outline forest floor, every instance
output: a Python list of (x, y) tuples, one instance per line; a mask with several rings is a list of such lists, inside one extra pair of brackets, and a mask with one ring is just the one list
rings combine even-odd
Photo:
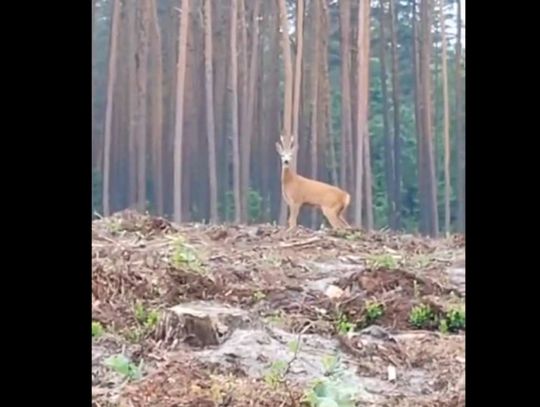
[(163, 219), (127, 211), (93, 222), (92, 231), (92, 393), (94, 406), (287, 406), (318, 405), (326, 399), (327, 405), (398, 406), (465, 406), (465, 242), (462, 236), (434, 240), (383, 232), (295, 230), (285, 235), (283, 228), (270, 225), (243, 226), (188, 224), (177, 226)]

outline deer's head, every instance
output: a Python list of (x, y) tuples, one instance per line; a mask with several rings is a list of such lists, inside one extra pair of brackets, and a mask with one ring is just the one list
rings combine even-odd
[(287, 145), (284, 141), (284, 137), (282, 134), (280, 137), (280, 142), (276, 142), (276, 149), (279, 155), (280, 155), (281, 161), (284, 167), (289, 166), (292, 161), (295, 152), (297, 148), (296, 144), (294, 143), (294, 139), (295, 138), (291, 137), (290, 145)]

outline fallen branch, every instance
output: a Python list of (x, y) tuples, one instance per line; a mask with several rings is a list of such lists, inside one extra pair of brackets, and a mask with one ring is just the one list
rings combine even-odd
[(303, 246), (309, 245), (323, 240), (319, 237), (313, 237), (302, 241), (298, 241), (289, 243), (282, 243), (278, 246), (281, 248), (287, 248)]

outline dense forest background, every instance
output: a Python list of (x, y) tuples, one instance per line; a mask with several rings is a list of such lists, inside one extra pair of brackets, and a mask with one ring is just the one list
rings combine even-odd
[[(281, 134), (294, 134), (299, 146), (296, 168), (300, 174), (338, 185), (350, 192), (353, 201), (346, 216), (354, 225), (370, 228), (388, 228), (432, 235), (448, 232), (465, 232), (465, 56), (463, 0), (92, 0), (93, 43), (92, 157), (93, 169), (93, 213), (105, 216), (128, 207), (173, 218), (177, 221), (246, 222), (284, 221), (286, 208), (281, 198), (279, 158), (274, 147)], [(323, 218), (304, 208), (299, 221), (306, 226), (319, 227)]]

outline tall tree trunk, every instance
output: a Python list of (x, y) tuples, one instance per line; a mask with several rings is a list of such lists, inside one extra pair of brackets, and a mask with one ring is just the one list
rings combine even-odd
[(231, 12), (230, 23), (230, 57), (231, 59), (230, 82), (232, 98), (231, 102), (232, 106), (231, 110), (232, 118), (232, 146), (233, 154), (232, 158), (233, 162), (233, 184), (234, 206), (234, 223), (241, 223), (241, 202), (240, 179), (240, 151), (238, 113), (238, 89), (237, 34), (237, 26), (238, 0), (232, 0), (230, 14)]
[(215, 78), (214, 92), (215, 98), (215, 128), (217, 137), (216, 142), (217, 151), (221, 151), (217, 156), (219, 172), (221, 181), (218, 184), (218, 200), (223, 203), (223, 214), (226, 219), (227, 217), (226, 209), (229, 189), (229, 181), (230, 177), (228, 159), (230, 148), (228, 141), (227, 114), (226, 103), (228, 99), (227, 91), (229, 70), (228, 55), (229, 45), (229, 35), (230, 31), (228, 21), (230, 15), (226, 8), (227, 4), (218, 0), (215, 4), (216, 23), (215, 25), (217, 29), (214, 33), (214, 42), (213, 40), (214, 52), (213, 59)]
[(247, 223), (247, 218), (248, 212), (247, 208), (248, 202), (249, 178), (249, 158), (247, 151), (251, 135), (248, 129), (248, 89), (249, 85), (248, 72), (248, 50), (247, 29), (245, 5), (244, 0), (238, 0), (239, 22), (239, 29), (240, 33), (238, 51), (238, 57), (240, 58), (239, 73), (239, 88), (240, 96), (239, 100), (240, 116), (240, 176), (241, 212), (241, 223)]
[(137, 124), (138, 169), (137, 176), (137, 208), (142, 214), (146, 209), (146, 175), (147, 129), (147, 94), (148, 72), (149, 34), (148, 6), (149, 6), (148, 0), (143, 0), (139, 2), (138, 13), (138, 23), (139, 43), (137, 55), (138, 56), (137, 75), (137, 91), (138, 95), (137, 112), (138, 119)]
[[(292, 133), (298, 140), (299, 132), (300, 108), (302, 74), (303, 46), (304, 15), (304, 0), (297, 0), (296, 27), (296, 55), (295, 66), (294, 83), (293, 102)], [(297, 164), (298, 148), (295, 152), (295, 156), (293, 162), (293, 168), (296, 169)]]
[(206, 128), (208, 147), (208, 162), (209, 180), (210, 202), (210, 222), (214, 223), (218, 222), (218, 199), (216, 159), (215, 132), (214, 111), (213, 84), (213, 72), (212, 57), (213, 53), (212, 42), (212, 0), (205, 0), (204, 5), (205, 46), (204, 52), (205, 66), (205, 84), (206, 106)]
[(137, 75), (136, 68), (137, 36), (136, 17), (137, 5), (136, 0), (126, 0), (126, 14), (128, 37), (127, 51), (128, 57), (128, 76), (129, 106), (129, 131), (128, 154), (128, 206), (130, 207), (136, 204), (137, 200), (137, 124), (138, 115), (137, 110)]
[(329, 180), (333, 185), (335, 182), (333, 175), (334, 168), (331, 163), (332, 162), (333, 144), (331, 130), (331, 116), (330, 111), (331, 97), (329, 75), (329, 57), (330, 27), (330, 13), (327, 0), (322, 0), (321, 27), (320, 33), (321, 37), (320, 44), (321, 50), (320, 55), (322, 60), (319, 84), (319, 111), (318, 116), (321, 118), (319, 132), (319, 151), (324, 152), (320, 165), (319, 173), (325, 173), (324, 178)]
[(95, 31), (95, 24), (96, 4), (97, 0), (92, 0), (92, 43), (91, 47), (92, 57), (92, 114), (91, 125), (92, 147), (92, 170), (96, 169), (98, 160), (97, 158), (98, 150), (98, 145), (99, 143), (95, 129), (95, 121), (94, 102), (96, 95), (96, 85), (94, 77), (95, 46), (96, 38)]
[(370, 14), (371, 10), (370, 1), (368, 1), (363, 14), (364, 19), (363, 22), (364, 26), (363, 35), (364, 35), (362, 52), (363, 62), (363, 87), (364, 97), (363, 101), (364, 129), (364, 141), (365, 145), (364, 150), (365, 182), (365, 199), (366, 223), (365, 225), (368, 230), (372, 230), (374, 227), (373, 202), (372, 193), (372, 175), (370, 143), (371, 139), (369, 132), (369, 104), (370, 88), (369, 84), (370, 72)]
[(190, 6), (190, 0), (183, 0), (179, 28), (178, 51), (177, 75), (176, 98), (175, 127), (174, 154), (174, 222), (182, 222), (182, 162), (183, 140), (184, 95), (187, 49), (187, 41)]
[(154, 67), (153, 72), (152, 111), (153, 167), (153, 173), (154, 195), (157, 215), (162, 216), (164, 211), (163, 192), (163, 124), (164, 120), (163, 103), (163, 62), (161, 33), (158, 16), (157, 7), (157, 2), (151, 3), (151, 38), (152, 44), (151, 48), (152, 52), (151, 60)]
[[(265, 6), (269, 8), (268, 12), (268, 22), (267, 26), (269, 41), (269, 45), (268, 56), (265, 60), (265, 66), (269, 66), (269, 69), (266, 88), (268, 88), (268, 97), (264, 99), (263, 104), (266, 115), (264, 130), (264, 145), (263, 150), (267, 161), (267, 165), (263, 166), (264, 171), (263, 173), (264, 185), (268, 194), (269, 210), (272, 219), (278, 218), (281, 222), (285, 222), (286, 210), (281, 208), (284, 203), (280, 190), (279, 163), (277, 155), (273, 149), (274, 141), (279, 133), (280, 110), (279, 89), (279, 65), (275, 63), (279, 58), (280, 39), (279, 32), (280, 23), (277, 7), (277, 3), (272, 1), (265, 2)], [(283, 215), (283, 220), (279, 217)]]
[[(360, 227), (362, 224), (362, 213), (364, 185), (364, 171), (368, 163), (363, 163), (366, 156), (364, 150), (366, 145), (365, 138), (368, 137), (368, 107), (369, 85), (369, 22), (370, 4), (369, 0), (359, 0), (358, 19), (359, 25), (357, 37), (357, 48), (358, 52), (357, 61), (357, 108), (358, 110), (356, 119), (357, 131), (357, 151), (356, 174), (356, 187), (355, 194), (356, 200), (354, 218), (356, 225)], [(369, 216), (366, 220), (366, 225), (369, 230), (370, 222)], [(366, 213), (370, 212), (368, 207)]]
[(341, 48), (341, 121), (341, 175), (340, 182), (342, 187), (352, 191), (353, 187), (353, 177), (354, 173), (353, 156), (352, 116), (351, 107), (352, 100), (351, 93), (351, 62), (350, 39), (351, 28), (350, 27), (350, 0), (342, 0), (339, 2), (340, 18)]
[[(285, 143), (290, 146), (292, 128), (291, 124), (292, 116), (293, 77), (293, 75), (291, 51), (289, 41), (289, 31), (286, 5), (284, 0), (275, 0), (278, 2), (280, 22), (280, 24), (282, 55), (284, 63), (284, 73), (285, 77), (284, 90), (283, 127), (283, 131), (285, 138)], [(280, 219), (280, 223), (285, 224), (287, 209), (284, 199), (281, 197)], [(298, 147), (299, 145), (299, 140), (294, 140)]]
[(394, 191), (393, 196), (394, 200), (393, 225), (394, 229), (399, 229), (401, 225), (401, 185), (402, 181), (401, 170), (401, 146), (400, 123), (400, 107), (399, 96), (400, 92), (399, 69), (398, 70), (399, 57), (397, 51), (397, 31), (398, 24), (397, 17), (394, 10), (394, 3), (396, 0), (389, 0), (390, 25), (391, 45), (392, 69), (392, 87), (394, 130), (394, 186)]
[(413, 0), (412, 7), (412, 24), (413, 28), (412, 57), (414, 77), (414, 94), (415, 116), (417, 151), (418, 190), (419, 210), (420, 215), (419, 224), (419, 229), (421, 233), (427, 233), (428, 225), (426, 202), (426, 191), (423, 160), (424, 162), (423, 132), (423, 128), (421, 111), (422, 95), (422, 84), (420, 78), (419, 45), (419, 35), (416, 0)]
[[(248, 206), (250, 180), (251, 146), (254, 129), (255, 100), (255, 96), (257, 81), (258, 53), (259, 31), (258, 22), (260, 4), (260, 0), (254, 0), (253, 18), (251, 26), (252, 28), (252, 34), (251, 51), (249, 67), (249, 75), (246, 68), (245, 80), (248, 86), (243, 119), (244, 119), (242, 141), (243, 139), (242, 164), (242, 180), (243, 202), (243, 219), (246, 223), (249, 219)], [(246, 33), (245, 53), (247, 57), (247, 35)], [(245, 27), (245, 20), (242, 25)], [(245, 15), (245, 12), (241, 14)]]
[(425, 156), (424, 163), (424, 174), (426, 177), (426, 190), (428, 203), (429, 223), (429, 235), (436, 238), (438, 232), (437, 194), (433, 150), (432, 116), (431, 105), (431, 75), (430, 68), (432, 43), (431, 34), (431, 21), (432, 5), (431, 0), (421, 0), (422, 45), (420, 51), (420, 73), (422, 84), (422, 108), (424, 151)]
[(447, 236), (450, 232), (450, 221), (451, 217), (450, 206), (450, 146), (449, 123), (449, 108), (448, 85), (447, 62), (447, 48), (445, 28), (444, 10), (445, 0), (440, 0), (440, 24), (441, 28), (442, 66), (443, 96), (444, 118), (444, 168), (445, 190), (445, 232)]
[[(330, 181), (332, 185), (338, 185), (339, 181), (337, 168), (338, 168), (334, 131), (332, 120), (331, 107), (331, 100), (330, 77), (329, 77), (328, 62), (326, 65), (325, 74), (323, 78), (324, 84), (324, 95), (326, 101), (324, 114), (327, 125), (326, 129), (328, 135), (327, 140), (330, 163)], [(327, 57), (325, 61), (329, 61)]]
[(380, 0), (379, 16), (380, 30), (379, 50), (380, 70), (380, 81), (381, 79), (383, 109), (382, 113), (383, 119), (383, 128), (385, 144), (385, 177), (387, 189), (387, 211), (388, 223), (393, 230), (395, 227), (393, 214), (395, 209), (394, 207), (395, 203), (394, 194), (395, 190), (394, 183), (394, 175), (395, 175), (393, 159), (393, 143), (390, 133), (388, 113), (388, 95), (387, 82), (386, 59), (386, 50), (387, 42), (385, 34), (385, 27), (384, 0)]
[(174, 152), (164, 154), (163, 158), (164, 176), (164, 212), (172, 218), (174, 211), (174, 155), (176, 98), (178, 59), (178, 52), (179, 14), (173, 6), (173, 4), (169, 3), (163, 32), (166, 43), (164, 73), (166, 81), (163, 89), (166, 96), (165, 112), (166, 116), (164, 135), (164, 152)]
[(465, 233), (465, 146), (465, 135), (463, 111), (463, 89), (462, 66), (462, 53), (461, 34), (462, 30), (461, 7), (461, 1), (457, 1), (457, 31), (456, 54), (456, 105), (457, 127), (456, 131), (457, 157), (457, 198), (458, 202), (457, 215), (457, 228), (458, 232)]
[(108, 74), (109, 77), (107, 87), (107, 100), (105, 116), (104, 143), (104, 156), (102, 205), (104, 216), (110, 216), (110, 204), (109, 189), (111, 174), (111, 157), (112, 125), (113, 103), (113, 97), (116, 79), (117, 51), (117, 46), (118, 28), (120, 17), (120, 0), (115, 0), (113, 4), (113, 15), (111, 27), (111, 35), (109, 55)]
[[(314, 180), (318, 178), (317, 170), (318, 168), (318, 142), (319, 94), (319, 81), (321, 60), (320, 56), (321, 16), (321, 6), (320, 2), (325, 0), (314, 0), (313, 7), (313, 37), (312, 48), (313, 62), (311, 65), (311, 123), (310, 128), (311, 132), (310, 143), (310, 150), (311, 176)], [(312, 228), (316, 228), (317, 215), (317, 211), (312, 208), (310, 224)]]

